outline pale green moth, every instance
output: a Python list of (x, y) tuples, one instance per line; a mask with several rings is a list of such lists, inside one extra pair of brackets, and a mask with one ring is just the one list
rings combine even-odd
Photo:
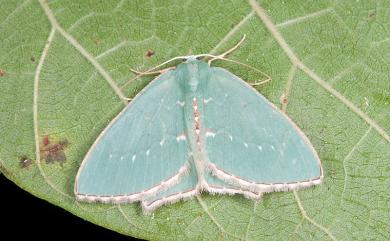
[(200, 55), (183, 57), (186, 61), (178, 65), (175, 69), (164, 72), (155, 79), (137, 95), (127, 107), (123, 109), (99, 136), (86, 155), (77, 174), (74, 190), (78, 201), (97, 201), (109, 203), (128, 203), (140, 201), (144, 212), (150, 212), (162, 205), (193, 197), (203, 191), (215, 194), (242, 194), (247, 198), (258, 200), (266, 192), (291, 190), (318, 184), (323, 180), (323, 172), (317, 153), (303, 132), (283, 113), (247, 83), (223, 68), (212, 67), (196, 58), (210, 55)]

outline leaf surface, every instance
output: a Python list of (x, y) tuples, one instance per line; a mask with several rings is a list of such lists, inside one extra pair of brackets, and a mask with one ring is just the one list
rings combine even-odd
[[(101, 1), (48, 1), (4, 1), (0, 2), (0, 94), (2, 101), (0, 108), (0, 170), (7, 177), (29, 192), (94, 223), (127, 235), (151, 240), (238, 240), (384, 240), (390, 236), (390, 137), (390, 11), (385, 1), (253, 1)], [(270, 193), (257, 203), (239, 196), (214, 196), (203, 194), (200, 198), (163, 207), (148, 217), (142, 214), (139, 204), (119, 205), (76, 203), (73, 193), (73, 182), (81, 161), (94, 140), (109, 122), (125, 106), (121, 96), (134, 97), (152, 78), (146, 77), (127, 83), (134, 76), (128, 69), (145, 70), (175, 56), (193, 53), (221, 53), (235, 44), (245, 33), (246, 41), (229, 57), (260, 69), (272, 77), (272, 82), (256, 88), (271, 101), (284, 110), (302, 129), (318, 151), (324, 168), (325, 181), (322, 185), (295, 192)], [(252, 81), (259, 77), (240, 66), (215, 62), (245, 80)]]

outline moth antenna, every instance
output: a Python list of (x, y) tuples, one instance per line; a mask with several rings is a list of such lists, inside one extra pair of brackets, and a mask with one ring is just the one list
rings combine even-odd
[(219, 55), (218, 56), (218, 57), (223, 58), (227, 55), (235, 50), (245, 41), (246, 35), (247, 34), (244, 34), (240, 41), (234, 46), (230, 49)]
[(228, 50), (223, 53), (219, 55), (218, 55), (204, 54), (198, 55), (198, 57), (211, 57), (211, 58), (208, 62), (209, 65), (211, 65), (211, 62), (218, 59), (223, 59), (224, 57), (232, 52), (238, 48), (244, 41), (246, 37), (246, 34), (244, 34), (240, 41), (234, 46)]

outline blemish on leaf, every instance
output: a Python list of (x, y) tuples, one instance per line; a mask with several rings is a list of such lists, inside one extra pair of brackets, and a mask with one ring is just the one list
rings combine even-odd
[(32, 164), (32, 160), (26, 156), (24, 156), (24, 155), (20, 157), (20, 159), (19, 164), (21, 168), (25, 168), (31, 165)]
[(151, 57), (156, 53), (152, 50), (148, 50), (145, 52), (145, 56), (149, 58)]
[(93, 41), (95, 45), (99, 45), (100, 41), (100, 39), (96, 38), (95, 38), (91, 41)]
[(35, 57), (33, 56), (31, 56), (30, 60), (33, 62), (35, 62)]
[(280, 96), (279, 101), (281, 102), (282, 106), (285, 105), (289, 104), (288, 103), (288, 99), (286, 94), (284, 93)]
[(376, 10), (372, 10), (368, 11), (368, 20), (374, 20), (376, 17)]
[(176, 223), (179, 225), (184, 225), (185, 224), (185, 220), (180, 218), (176, 220)]
[(5, 75), (5, 71), (2, 69), (0, 69), (0, 77), (3, 77)]
[(57, 141), (50, 141), (48, 136), (46, 135), (42, 138), (41, 143), (40, 152), (42, 159), (44, 159), (47, 164), (56, 162), (60, 162), (61, 164), (67, 160), (66, 156), (64, 152), (64, 150), (69, 144), (68, 140), (66, 139), (61, 140)]
[(220, 231), (218, 240), (224, 240), (225, 236), (224, 238), (224, 234), (225, 233), (221, 232)]
[(45, 146), (49, 145), (50, 141), (48, 135), (45, 135), (42, 139), (42, 144)]

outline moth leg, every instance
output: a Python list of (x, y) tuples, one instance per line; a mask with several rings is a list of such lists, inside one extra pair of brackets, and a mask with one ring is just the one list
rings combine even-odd
[(265, 79), (267, 80), (257, 80), (254, 82), (250, 82), (248, 83), (252, 86), (257, 86), (262, 85), (272, 80), (269, 78)]
[(129, 102), (133, 99), (132, 98), (126, 97), (124, 98), (123, 99)]
[[(122, 89), (126, 87), (128, 84), (137, 79), (143, 76), (149, 75), (153, 75), (162, 74), (170, 70), (176, 69), (175, 68), (175, 66), (171, 67), (169, 67), (161, 70), (155, 71), (147, 71), (143, 72), (135, 70), (130, 68), (130, 71), (136, 74), (136, 76), (130, 79), (121, 87)], [(130, 101), (131, 99), (132, 98), (127, 98), (124, 100)]]
[(140, 77), (146, 75), (153, 75), (165, 73), (166, 71), (175, 69), (177, 67), (173, 66), (171, 67), (169, 67), (161, 70), (153, 71), (149, 71), (143, 72), (135, 70), (130, 68), (130, 71), (138, 75), (138, 77)]
[(266, 78), (263, 80), (258, 80), (252, 83), (249, 83), (250, 85), (255, 86), (261, 85), (266, 83), (272, 80), (272, 79), (269, 75), (258, 69), (252, 66), (242, 63), (238, 61), (233, 60), (225, 58), (220, 58), (217, 56), (215, 56), (219, 58), (214, 58), (210, 60), (209, 61), (209, 65), (211, 61), (218, 59), (234, 63), (240, 65), (241, 65), (254, 71), (260, 74)]

